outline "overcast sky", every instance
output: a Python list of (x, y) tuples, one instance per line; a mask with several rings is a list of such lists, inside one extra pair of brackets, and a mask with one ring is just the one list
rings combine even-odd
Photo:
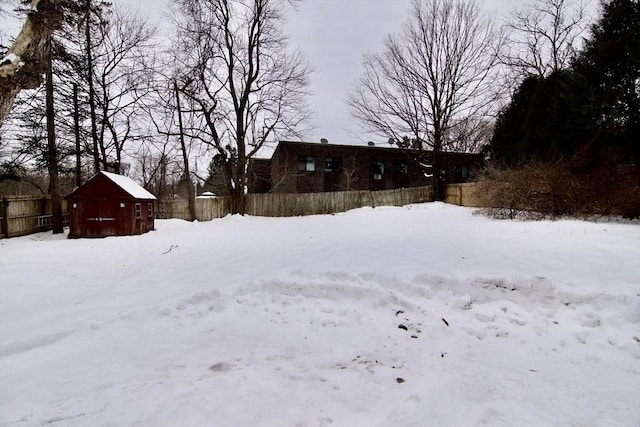
[[(371, 138), (361, 132), (359, 126), (350, 118), (344, 102), (353, 83), (362, 73), (361, 60), (365, 53), (379, 51), (386, 34), (399, 32), (407, 17), (410, 0), (302, 0), (297, 11), (292, 13), (286, 30), (292, 44), (303, 50), (315, 69), (311, 77), (311, 89), (314, 94), (310, 101), (314, 114), (315, 129), (305, 135), (306, 141), (318, 141), (323, 137), (334, 143), (362, 143)], [(140, 10), (143, 16), (148, 16), (153, 20), (161, 21), (167, 10), (168, 0), (115, 0), (118, 2)], [(484, 5), (488, 13), (495, 13), (499, 21), (514, 8), (522, 6), (532, 0), (485, 0)]]
[[(297, 44), (306, 54), (317, 70), (311, 77), (311, 88), (315, 95), (311, 100), (311, 105), (315, 112), (316, 129), (306, 135), (306, 140), (317, 141), (326, 137), (331, 143), (362, 143), (373, 137), (362, 134), (360, 127), (349, 116), (345, 102), (348, 93), (353, 83), (362, 73), (361, 61), (364, 54), (381, 50), (383, 40), (387, 34), (399, 32), (407, 18), (410, 0), (303, 0), (300, 5), (298, 13), (291, 15), (288, 29), (292, 43)], [(500, 16), (507, 13), (511, 8), (524, 4), (525, 0), (486, 0), (485, 5), (487, 11)]]
[[(407, 18), (410, 0), (301, 0), (297, 12), (292, 12), (286, 29), (292, 45), (301, 48), (316, 70), (311, 76), (311, 90), (314, 94), (309, 103), (314, 113), (314, 129), (303, 136), (306, 141), (317, 141), (326, 137), (332, 144), (362, 144), (371, 139), (381, 143), (387, 140), (364, 134), (359, 126), (350, 117), (346, 107), (345, 100), (352, 85), (362, 72), (361, 61), (364, 53), (379, 51), (386, 34), (399, 32)], [(484, 6), (488, 13), (494, 13), (499, 20), (513, 8), (522, 6), (532, 0), (484, 0)], [(145, 13), (159, 18), (166, 7), (165, 0), (115, 0), (134, 8), (138, 8)]]

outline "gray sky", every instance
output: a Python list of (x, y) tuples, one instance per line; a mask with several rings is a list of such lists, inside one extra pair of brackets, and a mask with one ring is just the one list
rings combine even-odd
[[(298, 13), (292, 14), (288, 30), (293, 44), (297, 44), (306, 54), (317, 70), (311, 77), (311, 88), (314, 93), (311, 103), (314, 112), (316, 129), (306, 135), (306, 140), (317, 141), (326, 137), (331, 143), (361, 143), (373, 138), (362, 133), (358, 125), (350, 118), (344, 101), (353, 83), (362, 73), (361, 60), (364, 54), (381, 50), (383, 38), (388, 34), (399, 32), (408, 15), (410, 0), (302, 0)], [(488, 12), (497, 14), (499, 19), (513, 8), (525, 4), (526, 0), (486, 0), (484, 4)]]
[[(309, 101), (313, 111), (315, 129), (305, 135), (306, 141), (318, 141), (323, 137), (334, 143), (358, 144), (372, 138), (362, 133), (358, 125), (349, 116), (344, 102), (353, 82), (362, 74), (361, 60), (364, 53), (379, 51), (385, 35), (400, 31), (406, 19), (410, 0), (302, 0), (296, 13), (292, 11), (286, 31), (290, 37), (291, 44), (302, 49), (316, 70), (311, 77), (311, 89), (314, 94)], [(135, 9), (140, 9), (142, 16), (148, 16), (154, 21), (162, 22), (167, 10), (168, 0), (114, 0)], [(484, 5), (488, 13), (496, 13), (496, 18), (500, 21), (514, 8), (522, 6), (532, 0), (485, 0)]]
[[(353, 82), (358, 78), (362, 70), (361, 65), (362, 56), (366, 53), (380, 50), (384, 37), (390, 33), (399, 32), (407, 17), (410, 0), (301, 0), (297, 12), (291, 12), (286, 31), (290, 37), (290, 43), (303, 51), (316, 70), (311, 77), (311, 90), (314, 94), (310, 99), (310, 105), (314, 113), (314, 129), (304, 135), (306, 141), (318, 141), (324, 137), (333, 143), (359, 144), (373, 138), (362, 133), (360, 128), (350, 117), (345, 104), (345, 100)], [(160, 20), (167, 8), (165, 0), (115, 0)], [(526, 4), (530, 0), (485, 0), (484, 4), (488, 12), (497, 14), (499, 19), (513, 8)]]

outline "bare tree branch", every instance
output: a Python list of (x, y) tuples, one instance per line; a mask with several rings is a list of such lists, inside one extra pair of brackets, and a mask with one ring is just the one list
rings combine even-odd
[(507, 49), (501, 54), (501, 62), (513, 69), (519, 78), (523, 78), (529, 75), (535, 75), (543, 77), (562, 69), (567, 68), (576, 51), (578, 43), (588, 27), (589, 23), (586, 17), (586, 3), (582, 0), (535, 0), (533, 3), (513, 12), (505, 27), (508, 37)]
[(286, 38), (281, 31), (284, 21), (282, 9), (288, 2), (280, 0), (174, 0), (180, 14), (175, 21), (178, 35), (174, 52), (180, 89), (202, 121), (201, 138), (220, 156), (228, 183), (228, 191), (232, 198), (233, 212), (244, 212), (244, 195), (247, 185), (247, 163), (261, 148), (281, 135), (290, 135), (309, 118), (306, 103), (308, 78), (311, 68), (301, 53), (289, 51)]
[(386, 138), (391, 137), (405, 148), (410, 148), (421, 164), (426, 164), (424, 151), (431, 150), (429, 166), (425, 172), (435, 177), (435, 198), (440, 196), (438, 187), (439, 153), (448, 146), (451, 131), (456, 124), (471, 117), (484, 117), (489, 113), (496, 98), (496, 91), (494, 77), (499, 63), (497, 53), (501, 47), (502, 39), (491, 17), (484, 16), (477, 1), (439, 0), (413, 0), (409, 19), (400, 35), (391, 35), (386, 38), (382, 53), (367, 54), (363, 60), (364, 74), (355, 84), (347, 102), (353, 116), (368, 130)]

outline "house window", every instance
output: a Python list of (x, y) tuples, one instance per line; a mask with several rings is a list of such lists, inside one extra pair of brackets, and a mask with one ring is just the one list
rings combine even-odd
[(135, 217), (136, 219), (140, 219), (141, 217), (141, 203), (136, 203), (135, 206)]
[(375, 180), (381, 180), (383, 176), (384, 172), (384, 163), (381, 161), (375, 160), (370, 163), (370, 172), (373, 176), (374, 181)]
[(461, 170), (461, 177), (462, 179), (466, 179), (469, 178), (469, 168), (468, 170), (467, 166), (463, 166)]
[(342, 163), (341, 158), (334, 158), (328, 157), (326, 158), (325, 159), (325, 165), (324, 170), (325, 172), (329, 172), (338, 173), (342, 171)]
[(371, 174), (377, 175), (381, 175), (384, 174), (384, 163), (381, 161), (375, 160), (370, 163), (370, 170)]
[(151, 203), (149, 203), (147, 204), (148, 218), (152, 218), (153, 216), (153, 204)]
[(394, 163), (394, 169), (393, 171), (395, 175), (404, 176), (408, 176), (408, 163), (404, 161), (397, 161), (395, 162)]
[(313, 156), (300, 156), (298, 159), (298, 171), (315, 172), (315, 157)]

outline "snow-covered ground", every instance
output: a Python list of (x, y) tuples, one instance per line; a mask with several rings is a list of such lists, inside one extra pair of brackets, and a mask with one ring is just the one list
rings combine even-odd
[(75, 240), (44, 234), (0, 241), (0, 426), (638, 426), (640, 421), (640, 225), (573, 221), (533, 222), (499, 221), (473, 215), (472, 210), (436, 203), (396, 208), (366, 208), (336, 215), (290, 218), (229, 217), (204, 224), (174, 220), (157, 221), (157, 230), (140, 237)]

